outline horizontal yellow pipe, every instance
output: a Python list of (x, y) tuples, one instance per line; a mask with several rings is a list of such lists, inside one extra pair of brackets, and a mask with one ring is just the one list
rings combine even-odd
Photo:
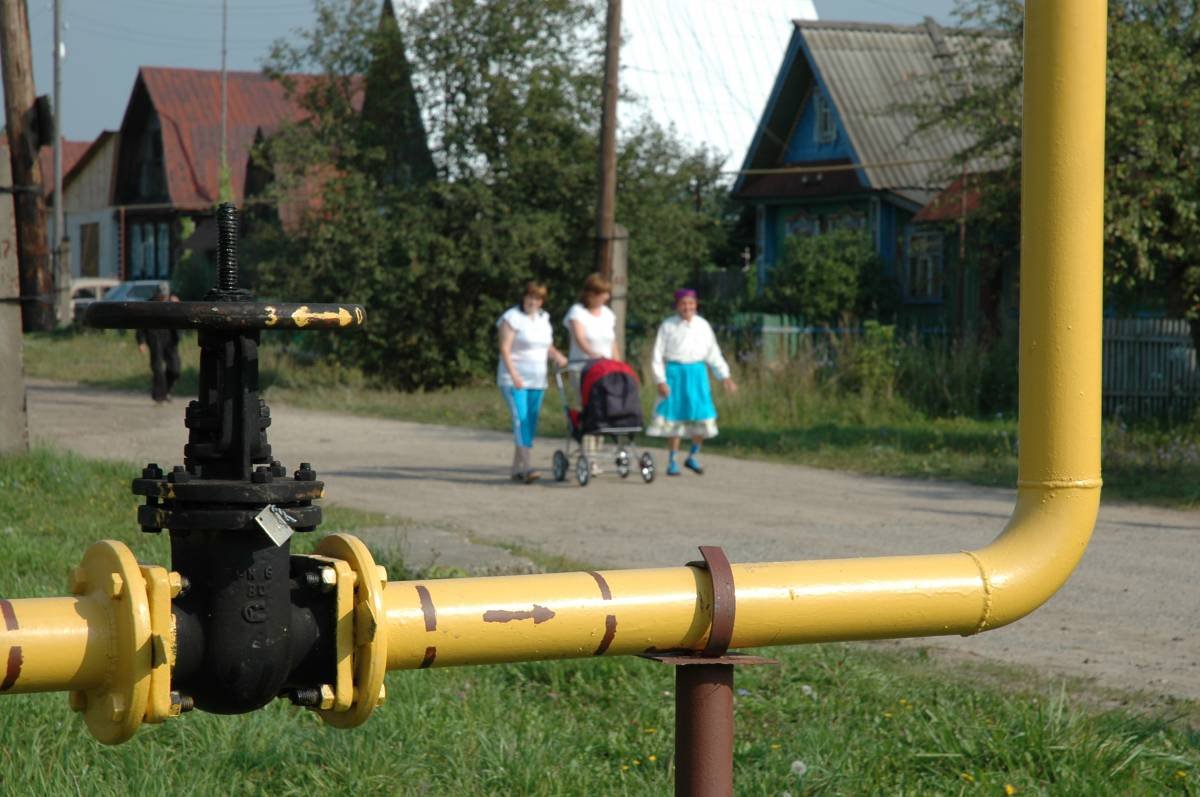
[[(1065, 582), (1083, 554), (1095, 523), (1100, 498), (1101, 290), (1106, 4), (1100, 0), (1032, 0), (1027, 4), (1022, 203), (1019, 466), (1018, 500), (1009, 524), (993, 543), (979, 551), (927, 556), (735, 565), (736, 611), (732, 646), (741, 647), (841, 640), (974, 633), (1013, 622), (1041, 605)], [(711, 621), (712, 585), (706, 572), (695, 568), (664, 569), (390, 583), (385, 592), (389, 669), (703, 648)]]
[(0, 694), (86, 689), (98, 686), (106, 680), (114, 655), (109, 618), (104, 604), (84, 597), (58, 597), (0, 601), (0, 690)]
[[(737, 609), (732, 644), (736, 648), (834, 641), (975, 633), (1014, 621), (1040, 605), (1066, 581), (1083, 551), (1096, 516), (1098, 489), (1022, 489), (1013, 522), (995, 542), (980, 551), (938, 555), (733, 565)], [(389, 583), (384, 593), (389, 669), (643, 653), (659, 650), (704, 648), (711, 620), (711, 583), (707, 572), (695, 567), (668, 568)]]

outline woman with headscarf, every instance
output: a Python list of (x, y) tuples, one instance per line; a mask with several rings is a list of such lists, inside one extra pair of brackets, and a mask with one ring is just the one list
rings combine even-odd
[(652, 361), (652, 371), (660, 396), (647, 435), (670, 438), (670, 449), (667, 476), (677, 476), (681, 473), (677, 460), (681, 437), (690, 437), (692, 445), (683, 465), (697, 474), (704, 474), (698, 457), (703, 440), (717, 436), (717, 411), (712, 399), (708, 371), (710, 370), (728, 392), (735, 392), (737, 387), (730, 375), (730, 369), (720, 350), (714, 333), (708, 322), (697, 314), (697, 293), (689, 287), (675, 292), (675, 314), (661, 323), (656, 336)]

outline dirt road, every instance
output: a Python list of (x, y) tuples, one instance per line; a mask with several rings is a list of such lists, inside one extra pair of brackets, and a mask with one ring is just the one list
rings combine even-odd
[[(529, 487), (515, 485), (506, 478), (511, 449), (508, 435), (274, 407), (270, 438), (277, 457), (293, 469), (301, 459), (313, 462), (332, 502), (410, 519), (460, 540), (504, 541), (600, 566), (637, 567), (679, 564), (696, 558), (697, 544), (720, 544), (735, 562), (946, 552), (983, 546), (1003, 527), (1015, 499), (1012, 491), (948, 483), (859, 476), (801, 467), (707, 456), (708, 474), (644, 483), (602, 476), (586, 488), (546, 481)], [(1039, 611), (1019, 623), (975, 637), (926, 640), (927, 645), (1094, 679), (1100, 685), (1200, 700), (1200, 577), (1200, 512), (1181, 512), (1132, 505), (1104, 504), (1090, 549), (1072, 580)], [(181, 462), (186, 433), (182, 423), (183, 401), (155, 408), (146, 397), (34, 382), (28, 391), (33, 438), (92, 457), (157, 462), (165, 467)], [(555, 441), (539, 441), (535, 456), (548, 465)]]

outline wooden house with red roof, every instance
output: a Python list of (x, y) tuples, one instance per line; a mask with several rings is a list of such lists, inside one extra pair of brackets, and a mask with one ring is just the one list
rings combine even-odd
[[(219, 71), (145, 66), (139, 70), (121, 126), (112, 201), (119, 215), (121, 274), (128, 279), (170, 277), (183, 249), (191, 249), (198, 257), (215, 261), (216, 235), (213, 211), (221, 196), (221, 79)], [(276, 132), (285, 122), (301, 119), (304, 111), (287, 97), (283, 85), (264, 74), (255, 72), (227, 72), (227, 164), (233, 202), (244, 203), (250, 154), (257, 138)], [(194, 232), (183, 241), (184, 216), (195, 221)]]
[[(69, 258), (72, 277), (119, 277), (119, 234), (112, 207), (112, 186), (118, 137), (117, 131), (103, 131), (96, 139), (74, 152), (64, 149), (63, 204), (66, 235), (69, 241)], [(50, 228), (51, 243), (55, 240), (52, 217)], [(48, 206), (53, 200), (51, 192), (47, 199)]]

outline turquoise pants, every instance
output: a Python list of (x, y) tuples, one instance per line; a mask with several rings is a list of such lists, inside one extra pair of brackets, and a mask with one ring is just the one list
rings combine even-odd
[(531, 389), (527, 388), (517, 389), (511, 386), (500, 385), (500, 390), (509, 408), (512, 418), (514, 444), (520, 447), (531, 448), (535, 439), (540, 411), (546, 389)]

